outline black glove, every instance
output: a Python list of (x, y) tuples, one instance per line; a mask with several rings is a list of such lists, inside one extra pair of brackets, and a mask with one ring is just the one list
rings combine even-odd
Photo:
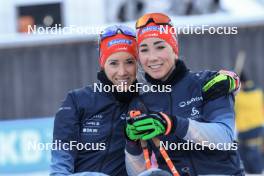
[(221, 70), (211, 77), (209, 79), (203, 86), (202, 91), (203, 100), (207, 101), (212, 100), (213, 100), (222, 96), (229, 94), (229, 93), (233, 93), (234, 95), (239, 91), (240, 85), (239, 77), (233, 72)]

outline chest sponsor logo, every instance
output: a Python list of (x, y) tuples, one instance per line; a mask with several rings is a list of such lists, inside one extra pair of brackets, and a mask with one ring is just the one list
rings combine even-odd
[(194, 107), (193, 106), (191, 116), (199, 115), (199, 111)]
[(184, 107), (188, 106), (195, 102), (202, 101), (203, 99), (201, 96), (199, 97), (194, 97), (189, 100), (180, 102), (179, 105), (179, 107), (183, 108)]
[(82, 129), (83, 134), (84, 133), (97, 134), (98, 134), (99, 130), (100, 129), (94, 128), (85, 127), (83, 128)]
[(101, 121), (103, 119), (103, 115), (101, 114), (97, 114), (95, 115), (94, 115), (90, 118), (86, 120), (83, 124), (82, 128), (82, 132), (88, 134), (94, 135), (98, 135), (100, 131)]
[(193, 119), (198, 119), (200, 115), (199, 109), (198, 111), (196, 108), (197, 107), (192, 107), (191, 116), (190, 118)]
[(103, 116), (102, 114), (95, 114), (97, 115), (93, 115), (91, 118), (91, 119), (96, 120), (100, 120), (104, 117)]

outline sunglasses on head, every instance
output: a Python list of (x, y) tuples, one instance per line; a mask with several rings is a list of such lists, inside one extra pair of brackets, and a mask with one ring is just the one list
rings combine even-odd
[(111, 37), (121, 33), (124, 35), (129, 36), (135, 38), (136, 38), (136, 34), (134, 30), (133, 29), (123, 25), (116, 25), (112, 26), (105, 28), (99, 36), (99, 56), (101, 52), (100, 50), (101, 46), (101, 42), (105, 39), (109, 37)]
[(108, 27), (102, 31), (102, 33), (100, 35), (99, 41), (101, 41), (105, 39), (106, 38), (114, 36), (121, 33), (127, 36), (130, 36), (136, 38), (136, 35), (134, 30), (126, 26), (122, 25), (113, 25), (115, 26)]
[(147, 14), (139, 18), (136, 23), (136, 29), (138, 29), (146, 26), (148, 23), (153, 22), (158, 25), (160, 25), (164, 24), (171, 25), (172, 27), (171, 20), (167, 15), (160, 13), (149, 13), (151, 14)]

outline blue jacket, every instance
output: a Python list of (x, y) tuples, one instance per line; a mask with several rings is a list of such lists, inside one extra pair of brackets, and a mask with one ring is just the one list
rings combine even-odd
[[(78, 172), (83, 172), (87, 171), (104, 173), (112, 176), (127, 175), (125, 168), (124, 159), (125, 138), (124, 133), (125, 117), (127, 112), (128, 106), (126, 103), (121, 103), (114, 98), (113, 94), (104, 92), (94, 92), (93, 88), (90, 86), (69, 92), (58, 111), (55, 118), (54, 125), (53, 141), (59, 141), (66, 144), (75, 141), (72, 150), (53, 150), (52, 154), (51, 175), (67, 175)], [(81, 149), (81, 145), (76, 146), (77, 143), (86, 144), (86, 148)]]
[[(175, 148), (175, 145), (181, 143), (188, 143), (187, 140), (192, 141), (191, 144), (198, 143), (207, 140), (212, 143), (216, 144), (220, 142), (227, 142), (232, 143), (235, 139), (235, 134), (234, 130), (235, 126), (234, 111), (234, 100), (232, 96), (233, 95), (221, 97), (212, 101), (204, 102), (202, 96), (202, 84), (210, 78), (215, 72), (207, 71), (196, 73), (188, 71), (182, 61), (178, 61), (176, 65), (176, 71), (175, 75), (169, 77), (169, 83), (172, 83), (172, 92), (151, 92), (143, 93), (139, 98), (135, 98), (131, 104), (129, 109), (138, 109), (149, 112), (152, 111), (159, 112), (163, 112), (170, 115), (174, 120), (174, 130), (168, 135), (159, 137), (166, 148), (167, 145), (167, 151), (175, 166), (181, 175), (219, 174), (226, 175), (239, 175), (243, 173), (243, 169), (240, 166), (240, 157), (236, 149), (237, 145), (234, 142), (231, 147), (234, 150), (211, 150), (207, 147), (202, 150), (195, 150), (191, 149), (187, 150)], [(152, 142), (148, 140), (149, 148), (154, 151), (160, 168), (170, 171), (166, 164), (159, 151)], [(152, 84), (161, 85), (163, 83), (154, 80), (152, 80)], [(134, 153), (131, 149), (128, 153)]]

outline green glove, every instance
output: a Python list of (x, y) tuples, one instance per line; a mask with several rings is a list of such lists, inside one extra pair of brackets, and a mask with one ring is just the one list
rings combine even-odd
[(126, 135), (129, 140), (135, 141), (140, 139), (143, 135), (142, 133), (136, 130), (136, 127), (130, 124), (127, 124), (126, 127)]
[(144, 140), (148, 140), (160, 135), (167, 134), (169, 133), (172, 128), (172, 121), (170, 117), (164, 114), (153, 112), (154, 113), (142, 114), (129, 120), (129, 124), (127, 125), (126, 130), (127, 136), (131, 139), (139, 138), (140, 139)]
[(147, 133), (140, 138), (143, 140), (148, 140), (165, 133), (165, 128), (158, 120), (152, 119), (146, 119), (136, 122), (133, 124), (137, 130), (142, 131), (146, 131)]
[(221, 70), (211, 77), (209, 79), (204, 85), (202, 89), (202, 94), (204, 101), (213, 100), (222, 96), (226, 95), (230, 93), (234, 93), (235, 94), (239, 91), (240, 83), (238, 76), (233, 72), (222, 70)]

